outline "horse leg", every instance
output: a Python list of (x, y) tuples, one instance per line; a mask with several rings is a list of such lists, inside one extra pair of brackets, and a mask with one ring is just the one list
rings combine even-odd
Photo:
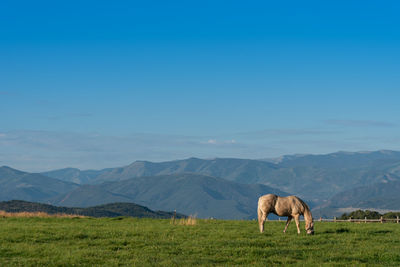
[(300, 234), (299, 219), (300, 215), (296, 215), (294, 216), (295, 220), (298, 234)]
[(260, 233), (263, 233), (264, 229), (264, 223), (266, 219), (268, 214), (264, 213), (261, 209), (258, 209), (258, 218)]
[(286, 225), (283, 232), (286, 233), (286, 231), (290, 222), (291, 222), (292, 218), (291, 216), (288, 216), (287, 220)]

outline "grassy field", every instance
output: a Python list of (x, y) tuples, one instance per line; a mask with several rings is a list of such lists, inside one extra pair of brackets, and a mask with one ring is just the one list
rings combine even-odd
[(0, 266), (70, 266), (74, 265), (87, 266), (99, 265), (110, 266), (122, 265), (137, 266), (155, 266), (222, 265), (226, 266), (239, 265), (254, 265), (258, 266), (277, 265), (331, 265), (400, 266), (400, 224), (364, 224), (315, 222), (315, 236), (306, 236), (302, 222), (302, 233), (297, 236), (295, 224), (290, 225), (288, 233), (283, 234), (284, 222), (266, 222), (266, 232), (260, 235), (256, 221), (197, 220), (195, 225), (172, 224), (170, 220), (119, 218), (0, 218)]

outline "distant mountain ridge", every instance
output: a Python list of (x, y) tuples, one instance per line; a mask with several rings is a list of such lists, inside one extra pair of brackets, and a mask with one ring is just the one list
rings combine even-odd
[(71, 181), (71, 176), (67, 173), (75, 170), (74, 179), (80, 179), (81, 183), (86, 180), (91, 184), (97, 184), (108, 181), (116, 181), (128, 179), (136, 177), (151, 176), (184, 173), (194, 173), (223, 178), (236, 181), (244, 180), (245, 183), (249, 183), (248, 179), (254, 176), (243, 175), (243, 170), (252, 169), (256, 168), (259, 172), (262, 171), (269, 172), (269, 169), (274, 169), (277, 167), (273, 164), (268, 162), (243, 159), (219, 158), (211, 160), (207, 160), (195, 158), (191, 158), (184, 160), (179, 160), (156, 163), (145, 161), (136, 161), (127, 166), (115, 168), (110, 168), (99, 171), (80, 171), (77, 169), (64, 169), (46, 172), (41, 174), (54, 178), (67, 181)]
[(400, 162), (400, 152), (396, 151), (386, 150), (380, 150), (378, 151), (371, 151), (353, 152), (339, 151), (339, 152), (321, 155), (298, 155), (294, 157), (289, 156), (285, 159), (280, 162), (280, 166), (312, 166), (314, 167), (335, 169), (340, 168), (347, 169), (362, 168), (379, 167), (379, 165), (384, 164), (384, 165), (392, 163)]
[(23, 172), (4, 166), (0, 168), (0, 201), (3, 201), (15, 199), (20, 199), (30, 201), (36, 201), (45, 202), (58, 195), (66, 193), (79, 187), (80, 185), (55, 179), (39, 174)]
[[(219, 158), (207, 160), (194, 158), (165, 162), (155, 163), (144, 161), (137, 161), (125, 167), (111, 168), (98, 171), (82, 171), (74, 177), (82, 177), (82, 181), (92, 184), (97, 184), (108, 181), (118, 181), (138, 177), (185, 173), (193, 173), (222, 178), (231, 181), (249, 184), (264, 184), (286, 192), (290, 192), (317, 204), (326, 201), (331, 197), (340, 192), (354, 188), (378, 183), (383, 181), (381, 177), (390, 175), (396, 179), (400, 179), (400, 152), (385, 150), (369, 152), (340, 152), (323, 155), (302, 155), (284, 156), (280, 158), (278, 163), (274, 163), (263, 160), (234, 159), (228, 158)], [(63, 174), (62, 170), (44, 173), (44, 174), (54, 178), (70, 181), (68, 175)]]

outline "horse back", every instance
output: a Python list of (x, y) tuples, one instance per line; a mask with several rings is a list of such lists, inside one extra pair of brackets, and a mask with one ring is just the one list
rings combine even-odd
[(275, 206), (278, 196), (273, 194), (268, 194), (260, 197), (258, 203), (258, 209), (262, 210), (265, 213), (274, 212), (275, 210)]
[(278, 197), (278, 199), (276, 207), (277, 211), (281, 213), (285, 213), (287, 215), (294, 215), (298, 214), (303, 215), (306, 209), (308, 209), (307, 205), (299, 198), (295, 196), (289, 196), (285, 197)]

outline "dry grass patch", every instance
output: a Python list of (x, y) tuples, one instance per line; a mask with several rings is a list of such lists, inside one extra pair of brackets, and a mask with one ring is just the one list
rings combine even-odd
[(193, 226), (197, 224), (197, 220), (195, 216), (190, 216), (187, 218), (183, 218), (179, 220), (179, 224), (182, 225), (189, 225)]
[(78, 215), (66, 214), (61, 213), (55, 214), (49, 214), (45, 212), (8, 212), (0, 210), (0, 217), (6, 218), (11, 217), (23, 217), (27, 218), (34, 217), (50, 217), (69, 218), (77, 218), (75, 217), (83, 218), (87, 216)]
[(171, 224), (176, 225), (182, 225), (193, 226), (197, 224), (197, 221), (196, 216), (189, 215), (191, 216), (184, 218), (179, 219), (171, 218)]

